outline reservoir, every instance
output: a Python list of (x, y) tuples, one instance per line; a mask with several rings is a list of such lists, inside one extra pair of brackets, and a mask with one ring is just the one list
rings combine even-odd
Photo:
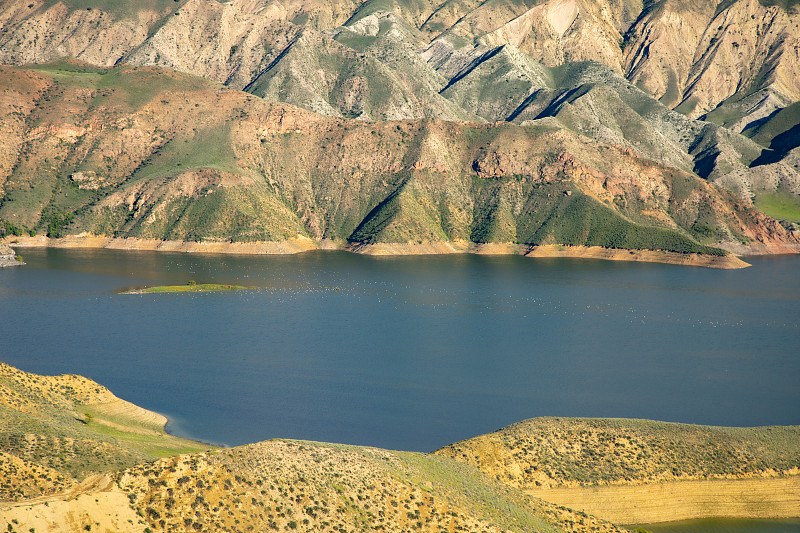
[[(424, 452), (536, 416), (622, 417), (729, 426), (797, 425), (800, 417), (800, 256), (748, 258), (753, 267), (729, 271), (655, 264), (472, 255), (380, 258), (337, 252), (316, 252), (287, 256), (238, 256), (92, 250), (20, 249), (28, 265), (0, 270), (0, 361), (40, 374), (76, 373), (96, 380), (124, 399), (168, 416), (173, 433), (220, 444), (236, 445), (278, 437), (367, 445)], [(189, 282), (228, 283), (259, 288), (229, 293), (122, 295), (117, 292), (136, 287)]]

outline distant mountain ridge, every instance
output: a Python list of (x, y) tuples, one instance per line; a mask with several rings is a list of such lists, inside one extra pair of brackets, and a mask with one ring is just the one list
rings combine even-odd
[[(552, 67), (580, 61), (599, 61), (671, 108), (676, 106), (694, 118), (708, 112), (727, 100), (763, 91), (771, 97), (761, 106), (782, 107), (800, 99), (800, 48), (800, 13), (795, 2), (781, 3), (753, 0), (687, 2), (683, 0), (641, 1), (527, 0), (516, 3), (505, 0), (428, 2), (395, 0), (278, 2), (239, 0), (223, 3), (212, 0), (148, 0), (123, 4), (81, 0), (14, 0), (0, 8), (0, 62), (10, 64), (42, 63), (68, 56), (100, 66), (122, 63), (161, 66), (201, 76), (242, 90), (272, 71), (291, 69), (291, 54), (307, 59), (324, 50), (339, 62), (376, 61), (394, 75), (404, 74), (438, 90), (453, 84), (455, 71), (430, 60), (447, 47), (462, 58), (504, 48), (521, 53), (522, 60)], [(293, 73), (312, 85), (326, 80), (322, 72), (308, 71)], [(406, 116), (391, 118), (420, 118), (412, 108)], [(344, 65), (333, 62), (321, 66), (334, 69)], [(337, 50), (331, 39), (345, 46)]]

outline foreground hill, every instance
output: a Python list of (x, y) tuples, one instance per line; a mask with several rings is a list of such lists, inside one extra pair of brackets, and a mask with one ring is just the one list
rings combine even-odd
[(794, 250), (800, 239), (773, 220), (692, 173), (639, 156), (616, 142), (600, 143), (576, 132), (557, 116), (515, 124), (452, 123), (433, 120), (369, 122), (330, 118), (283, 104), (273, 104), (205, 80), (155, 68), (122, 67), (101, 69), (65, 61), (35, 68), (2, 67), (2, 126), (5, 134), (0, 141), (0, 217), (8, 234), (37, 233), (53, 237), (80, 234), (174, 241), (242, 242), (305, 242), (308, 248), (328, 242), (335, 246), (401, 245), (401, 252), (468, 249), (470, 243), (506, 243), (523, 253), (538, 244), (591, 246), (724, 255), (720, 248), (738, 251)]
[(794, 475), (800, 473), (800, 427), (731, 428), (702, 426), (641, 420), (606, 419), (538, 418), (521, 422), (495, 432), (450, 445), (437, 451), (439, 455), (458, 458), (507, 483), (521, 488), (636, 484), (644, 482), (742, 478), (756, 478), (775, 475)]
[(300, 529), (306, 531), (416, 530), (523, 531), (559, 532), (568, 531), (621, 531), (611, 524), (548, 504), (485, 476), (471, 466), (444, 457), (343, 445), (277, 440), (228, 449), (217, 449), (169, 436), (162, 431), (166, 418), (114, 397), (107, 389), (85, 378), (70, 375), (51, 377), (33, 375), (0, 363), (0, 523), (10, 531), (147, 531), (232, 531)]
[[(565, 506), (565, 500), (602, 515), (618, 508), (658, 507), (661, 520), (680, 518), (683, 509), (697, 500), (700, 516), (712, 516), (716, 505), (737, 498), (745, 507), (745, 515), (730, 506), (731, 516), (793, 516), (800, 501), (800, 441), (797, 427), (747, 428), (718, 428), (644, 421), (581, 419), (534, 419), (427, 454), (304, 441), (274, 440), (228, 449), (215, 449), (165, 435), (161, 416), (120, 400), (98, 384), (77, 376), (38, 377), (2, 364), (0, 368), (0, 467), (4, 481), (0, 490), (0, 522), (11, 531), (239, 531), (293, 530), (310, 531), (454, 531), (623, 532), (613, 524)], [(603, 484), (630, 490), (614, 501), (580, 498), (560, 492), (560, 487), (576, 486), (597, 492)], [(682, 507), (669, 506), (669, 494), (653, 495), (651, 482), (671, 480), (680, 479)], [(721, 487), (714, 478), (750, 478), (748, 487)]]
[[(52, 377), (29, 374), (0, 362), (0, 449), (3, 453), (0, 459), (4, 482), (0, 488), (0, 500), (11, 501), (50, 494), (91, 473), (111, 472), (160, 457), (209, 449), (205, 445), (167, 435), (164, 431), (165, 418), (115, 397), (109, 390), (81, 376), (67, 375)], [(22, 477), (28, 467), (32, 468), (29, 478)]]
[(463, 461), (508, 484), (538, 497), (622, 523), (641, 523), (715, 516), (744, 517), (769, 517), (796, 516), (800, 507), (800, 427), (724, 428), (637, 420), (601, 419), (539, 418), (521, 422), (493, 433), (446, 446), (435, 453)]

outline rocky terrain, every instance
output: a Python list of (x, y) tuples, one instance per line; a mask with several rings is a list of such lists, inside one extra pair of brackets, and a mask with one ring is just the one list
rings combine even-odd
[(18, 258), (14, 250), (10, 248), (6, 243), (0, 242), (0, 268), (10, 266), (14, 266), (23, 264), (20, 258)]
[(59, 62), (32, 68), (2, 67), (4, 137), (0, 151), (13, 155), (0, 170), (0, 218), (11, 243), (35, 234), (56, 238), (78, 234), (174, 241), (233, 242), (286, 242), (299, 239), (317, 246), (447, 243), (506, 243), (524, 246), (547, 244), (654, 250), (722, 255), (724, 251), (793, 251), (800, 238), (738, 198), (692, 173), (688, 155), (685, 169), (657, 162), (613, 141), (597, 142), (552, 117), (517, 123), (465, 123), (429, 119), (373, 122), (329, 117), (228, 89), (209, 81), (153, 67), (98, 68), (70, 62)]
[[(527, 75), (527, 90), (515, 90), (518, 101), (548, 82), (535, 79), (539, 68), (596, 60), (671, 107), (682, 106), (691, 117), (701, 116), (727, 100), (760, 92), (771, 101), (760, 106), (782, 107), (800, 99), (797, 3), (760, 0), (713, 1), (565, 0), (408, 2), (400, 0), (337, 1), (193, 0), (149, 0), (118, 5), (112, 2), (65, 0), (6, 1), (0, 13), (0, 62), (11, 64), (43, 63), (67, 56), (104, 67), (120, 63), (168, 67), (240, 88), (291, 99), (305, 94), (332, 114), (352, 113), (354, 105), (375, 118), (415, 118), (453, 113), (434, 103), (436, 93), (461, 81), (465, 75), (499, 53), (511, 59), (506, 79)], [(364, 109), (367, 102), (376, 103), (369, 93), (389, 89), (385, 110)]]
[[(787, 505), (796, 510), (800, 492), (800, 448), (797, 427), (747, 428), (718, 428), (643, 421), (584, 419), (535, 419), (516, 424), (498, 432), (457, 443), (430, 454), (280, 439), (228, 449), (213, 449), (163, 434), (164, 418), (119, 399), (98, 384), (78, 376), (39, 377), (2, 364), (0, 371), (0, 454), (0, 525), (11, 531), (226, 531), (459, 531), (624, 532), (612, 523), (564, 505), (567, 500), (599, 514), (615, 509), (614, 502), (563, 495), (562, 487), (627, 488), (629, 501), (651, 498), (653, 487), (669, 487), (662, 482), (681, 479), (682, 507), (699, 498), (701, 511), (729, 494), (712, 480), (752, 480), (741, 500), (747, 503), (754, 498), (780, 514)], [(758, 505), (749, 505), (749, 516), (758, 516)], [(665, 504), (666, 512), (680, 512)]]
[(396, 0), (338, 1), (164, 0), (118, 3), (95, 0), (13, 0), (0, 5), (0, 62), (27, 68), (4, 67), (0, 153), (0, 232), (11, 235), (136, 237), (161, 241), (280, 243), (309, 238), (316, 247), (389, 243), (407, 246), (447, 243), (454, 249), (470, 248), (470, 243), (547, 244), (712, 253), (706, 245), (740, 254), (797, 251), (800, 219), (799, 115), (800, 85), (800, 15), (794, 1), (661, 2), (564, 0), (407, 2)]

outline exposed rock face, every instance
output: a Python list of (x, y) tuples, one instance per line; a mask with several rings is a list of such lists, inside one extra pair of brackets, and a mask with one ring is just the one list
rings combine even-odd
[[(795, 7), (764, 5), (757, 0), (710, 2), (614, 0), (536, 0), (445, 3), (385, 1), (278, 1), (153, 0), (87, 9), (74, 1), (9, 1), (0, 6), (0, 62), (19, 64), (71, 56), (103, 67), (123, 63), (172, 69), (244, 90), (269, 101), (289, 103), (328, 117), (369, 121), (436, 119), (473, 125), (409, 129), (403, 139), (387, 133), (406, 125), (373, 125), (371, 135), (392, 139), (389, 145), (366, 142), (384, 164), (353, 163), (348, 149), (308, 132), (327, 154), (308, 153), (300, 164), (281, 162), (281, 168), (335, 176), (349, 171), (346, 190), (361, 200), (322, 195), (318, 184), (286, 193), (273, 161), (262, 161), (247, 135), (260, 135), (260, 149), (279, 149), (261, 130), (244, 127), (257, 108), (221, 93), (213, 104), (195, 90), (218, 91), (198, 79), (148, 71), (172, 90), (158, 102), (142, 71), (86, 69), (79, 84), (76, 67), (48, 66), (52, 80), (32, 74), (7, 84), (0, 100), (6, 111), (0, 126), (0, 218), (17, 228), (64, 229), (170, 239), (231, 238), (270, 241), (298, 236), (336, 239), (375, 238), (374, 229), (395, 239), (451, 241), (487, 238), (526, 243), (535, 233), (518, 228), (527, 191), (518, 192), (486, 211), (481, 205), (500, 190), (488, 192), (464, 177), (472, 173), (484, 180), (515, 175), (540, 176), (547, 168), (499, 145), (499, 140), (537, 145), (531, 157), (558, 159), (571, 151), (558, 143), (571, 135), (620, 153), (620, 163), (633, 157), (708, 180), (735, 192), (746, 206), (762, 191), (777, 191), (799, 206), (800, 174), (791, 140), (800, 117), (787, 112), (800, 97), (800, 17)], [(695, 206), (684, 220), (661, 196), (640, 203), (581, 189), (635, 224), (646, 220), (706, 243), (717, 242), (736, 250), (757, 234), (772, 244), (796, 237), (775, 231), (745, 231), (725, 213), (715, 213), (709, 228)], [(460, 154), (430, 167), (460, 182), (458, 209), (436, 212), (453, 194), (433, 185), (420, 186), (429, 146), (432, 152)], [(217, 220), (215, 231), (194, 233), (189, 227), (209, 215), (204, 207), (179, 224), (165, 213), (180, 211), (181, 198), (199, 198), (203, 204), (228, 203), (228, 215)], [(414, 212), (416, 230), (393, 233), (378, 221)], [(357, 127), (308, 115), (304, 120), (348, 132), (331, 136), (349, 137)], [(67, 191), (77, 188), (84, 197), (50, 205), (56, 182)], [(480, 221), (487, 212), (507, 213), (488, 235)], [(370, 212), (391, 196), (390, 209), (360, 229)], [(232, 195), (246, 190), (252, 215), (243, 215)], [(519, 124), (513, 136), (498, 126), (482, 129), (473, 124), (502, 122)], [(607, 168), (599, 173), (608, 185), (624, 179)], [(758, 133), (781, 123), (783, 137)], [(264, 209), (274, 210), (273, 218), (250, 224)], [(437, 133), (446, 130), (472, 135), (468, 140)], [(494, 154), (476, 153), (492, 138)], [(560, 133), (551, 144), (541, 141), (552, 130)], [(265, 194), (252, 187), (266, 179)]]
[(568, 129), (554, 119), (484, 125), (431, 120), (374, 123), (330, 118), (283, 104), (271, 104), (245, 93), (224, 89), (210, 82), (153, 68), (130, 67), (102, 70), (66, 63), (35, 69), (4, 68), (2, 76), (9, 136), (3, 140), (4, 151), (16, 156), (4, 166), (2, 220), (20, 230), (32, 230), (55, 237), (77, 233), (178, 241), (283, 241), (295, 238), (360, 243), (437, 243), (454, 242), (581, 245), (714, 253), (705, 243), (725, 247), (794, 245), (798, 239), (781, 226), (689, 172), (646, 159), (616, 142), (601, 143)]
[(796, 101), (800, 98), (800, 79), (797, 75), (800, 56), (798, 45), (798, 14), (775, 6), (765, 7), (756, 0), (740, 0), (721, 9), (712, 3), (671, 1), (655, 3), (630, 30), (626, 50), (626, 68), (629, 78), (669, 105), (679, 105), (691, 116), (698, 116), (711, 110), (736, 93), (747, 94), (762, 89), (767, 89), (783, 100)]
[(0, 241), (0, 268), (4, 267), (15, 266), (25, 264), (17, 260), (17, 257), (13, 249)]
[[(53, 2), (13, 0), (0, 7), (0, 62), (13, 64), (40, 63), (67, 56), (107, 67), (121, 61), (134, 64), (165, 66), (243, 89), (282, 61), (282, 54), (301, 35), (323, 47), (331, 46), (312, 34), (337, 29), (344, 25), (357, 34), (366, 35), (358, 22), (379, 12), (390, 12), (417, 33), (402, 36), (401, 42), (381, 40), (383, 67), (397, 77), (405, 68), (394, 61), (410, 54), (420, 61), (419, 50), (442, 39), (463, 48), (479, 43), (488, 47), (513, 46), (531, 59), (553, 68), (570, 62), (592, 60), (603, 63), (670, 107), (681, 104), (684, 111), (698, 117), (734, 95), (767, 89), (786, 102), (800, 100), (800, 49), (798, 45), (800, 17), (796, 9), (762, 5), (758, 0), (727, 2), (668, 0), (644, 4), (637, 0), (614, 1), (556, 0), (513, 3), (503, 0), (438, 5), (422, 1), (413, 5), (398, 2), (361, 4), (347, 0), (280, 2), (193, 0), (174, 2), (159, 0), (115, 7), (113, 11), (78, 8), (68, 0)], [(326, 69), (304, 71), (301, 76), (317, 87)], [(440, 89), (453, 79), (438, 80), (426, 74)], [(363, 53), (363, 43), (344, 43)], [(387, 30), (379, 23), (373, 26), (382, 33)], [(412, 106), (405, 118), (415, 118)], [(315, 54), (306, 46), (302, 55)], [(372, 76), (387, 75), (379, 69)]]

